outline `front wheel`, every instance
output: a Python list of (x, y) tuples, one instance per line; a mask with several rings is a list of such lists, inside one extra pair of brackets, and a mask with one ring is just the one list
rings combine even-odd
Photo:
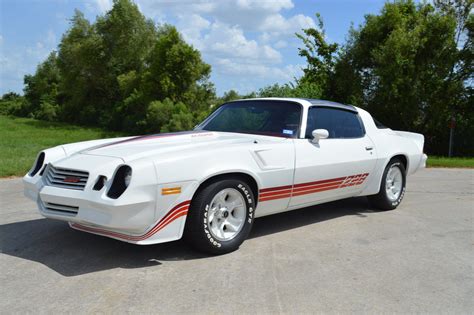
[(189, 214), (187, 218), (184, 237), (187, 242), (197, 250), (213, 254), (224, 254), (238, 249), (250, 232), (253, 223), (255, 204), (253, 193), (248, 184), (239, 179), (231, 179), (229, 178), (212, 183), (200, 190), (192, 200)]
[(377, 208), (383, 210), (391, 210), (396, 208), (401, 202), (404, 196), (406, 187), (406, 171), (404, 166), (399, 159), (395, 159), (390, 161), (385, 169), (380, 186), (379, 194), (368, 196), (370, 203)]

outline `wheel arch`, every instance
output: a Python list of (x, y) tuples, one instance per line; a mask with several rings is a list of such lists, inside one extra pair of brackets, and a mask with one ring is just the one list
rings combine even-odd
[(254, 196), (255, 201), (255, 205), (257, 205), (258, 201), (259, 186), (258, 182), (255, 177), (255, 176), (245, 172), (239, 171), (233, 171), (229, 172), (214, 174), (207, 177), (200, 182), (199, 185), (193, 194), (192, 199), (198, 194), (200, 190), (212, 183), (225, 179), (230, 178), (239, 178), (246, 182), (250, 187)]
[(401, 153), (393, 156), (389, 159), (388, 160), (384, 167), (385, 170), (385, 168), (389, 163), (395, 159), (399, 159), (402, 163), (405, 169), (405, 173), (408, 173), (408, 167), (409, 165), (408, 158), (405, 154), (401, 154)]
[(402, 153), (397, 153), (387, 159), (382, 169), (377, 181), (378, 185), (378, 187), (377, 194), (380, 190), (380, 189), (382, 182), (384, 172), (386, 168), (392, 161), (397, 159), (401, 161), (405, 168), (405, 175), (407, 174), (408, 170), (408, 159), (406, 155)]
[(406, 175), (408, 174), (408, 170), (409, 162), (408, 156), (404, 153), (400, 152), (396, 152), (384, 158), (377, 162), (377, 167), (373, 171), (373, 176), (370, 182), (366, 188), (362, 191), (360, 195), (363, 196), (377, 194), (380, 190), (382, 180), (384, 171), (387, 166), (391, 161), (395, 159), (399, 159), (404, 166), (405, 167)]

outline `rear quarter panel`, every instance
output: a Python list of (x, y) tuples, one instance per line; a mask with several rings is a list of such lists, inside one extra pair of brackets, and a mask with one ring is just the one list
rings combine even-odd
[(370, 195), (378, 193), (380, 188), (380, 184), (385, 168), (389, 162), (394, 156), (401, 155), (405, 156), (407, 160), (407, 175), (410, 175), (417, 171), (422, 163), (423, 153), (423, 136), (419, 134), (394, 131), (390, 129), (378, 129), (375, 124), (370, 114), (364, 110), (358, 109), (368, 135), (374, 143), (377, 151), (377, 161), (374, 176), (371, 181), (360, 195)]

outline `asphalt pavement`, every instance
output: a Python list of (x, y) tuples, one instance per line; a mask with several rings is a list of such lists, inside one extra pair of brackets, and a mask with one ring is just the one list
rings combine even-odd
[(182, 241), (150, 246), (138, 246), (70, 229), (66, 223), (42, 218), (37, 212), (35, 204), (23, 197), (21, 179), (0, 179), (0, 313), (168, 313), (335, 313), (445, 313), (474, 314), (474, 170), (452, 169), (426, 169), (410, 177), (404, 200), (397, 210), (384, 212), (373, 211), (365, 198), (354, 198), (257, 219), (250, 237), (238, 251), (223, 256), (208, 257), (192, 251)]

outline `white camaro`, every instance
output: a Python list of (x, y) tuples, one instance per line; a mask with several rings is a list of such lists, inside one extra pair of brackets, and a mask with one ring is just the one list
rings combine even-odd
[(59, 146), (41, 151), (30, 172), (24, 177), (25, 195), (37, 202), (41, 214), (48, 218), (67, 221), (72, 228), (137, 244), (152, 244), (176, 240), (184, 237), (197, 249), (216, 254), (225, 253), (237, 249), (249, 234), (254, 218), (354, 196), (367, 196), (375, 207), (385, 210), (395, 209), (405, 194), (406, 176), (425, 166), (427, 156), (423, 153), (424, 137), (420, 134), (392, 130), (380, 125), (368, 112), (357, 107), (319, 100), (284, 98), (263, 98), (229, 102), (220, 107), (193, 131), (89, 141)]

